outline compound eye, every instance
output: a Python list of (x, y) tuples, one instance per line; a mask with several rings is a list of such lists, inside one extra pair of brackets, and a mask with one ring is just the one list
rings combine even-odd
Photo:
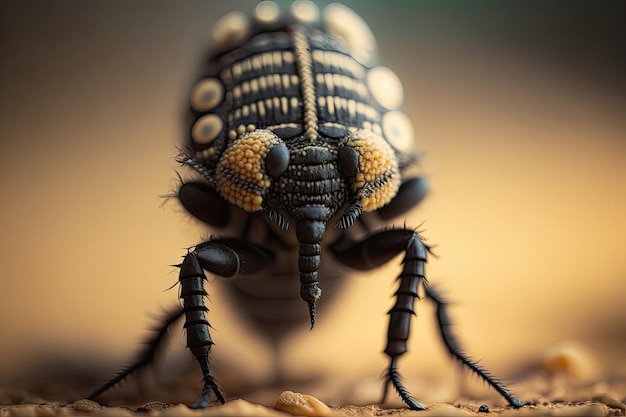
[[(245, 134), (231, 142), (219, 160), (216, 173), (216, 186), (219, 193), (229, 202), (249, 212), (262, 210), (265, 196), (271, 185), (270, 174), (274, 175), (282, 169), (281, 175), (286, 168), (288, 161), (288, 151), (278, 136), (268, 130), (256, 130)], [(268, 160), (275, 165), (271, 168), (267, 167)], [(285, 151), (287, 152), (287, 163), (283, 162)]]
[[(352, 183), (352, 193), (364, 212), (373, 211), (389, 203), (396, 195), (401, 182), (397, 159), (392, 147), (379, 135), (369, 130), (358, 130), (349, 137), (344, 145), (344, 149), (352, 149), (357, 156), (356, 174)], [(339, 151), (347, 155), (349, 151)], [(340, 164), (342, 157), (340, 153)]]

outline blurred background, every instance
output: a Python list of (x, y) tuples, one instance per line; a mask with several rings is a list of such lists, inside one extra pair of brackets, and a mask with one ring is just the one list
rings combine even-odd
[[(405, 110), (413, 120), (431, 189), (428, 199), (407, 218), (407, 225), (419, 225), (438, 256), (429, 263), (428, 278), (454, 302), (451, 313), (465, 348), (498, 376), (509, 377), (559, 343), (574, 339), (593, 353), (599, 374), (625, 371), (626, 321), (623, 299), (626, 289), (626, 63), (623, 7), (617, 3), (538, 2), (454, 1), (354, 1), (345, 2), (367, 21), (377, 37), (382, 62), (396, 71), (405, 86)], [(206, 49), (211, 24), (230, 10), (251, 11), (254, 1), (31, 1), (4, 0), (0, 4), (0, 255), (3, 276), (0, 297), (0, 385), (46, 386), (48, 370), (58, 384), (65, 368), (109, 375), (128, 362), (159, 313), (177, 303), (175, 265), (187, 249), (210, 234), (184, 215), (177, 203), (160, 198), (175, 189), (177, 164), (173, 160), (186, 127), (181, 123), (190, 87)], [(387, 362), (382, 353), (399, 259), (387, 268), (356, 279), (319, 318), (312, 333), (306, 324), (290, 338), (281, 361), (294, 375), (327, 374), (340, 378), (379, 377)], [(234, 320), (234, 311), (213, 288), (210, 315), (217, 358), (240, 367), (249, 380), (262, 380), (271, 368), (269, 347), (246, 324)], [(432, 309), (422, 301), (401, 368), (408, 379), (458, 377), (435, 333)], [(183, 331), (172, 331), (173, 347), (184, 348)]]

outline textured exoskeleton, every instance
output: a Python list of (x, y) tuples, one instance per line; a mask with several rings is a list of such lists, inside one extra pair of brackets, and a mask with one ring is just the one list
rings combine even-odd
[[(365, 21), (341, 4), (329, 4), (321, 12), (313, 2), (296, 1), (282, 7), (271, 1), (260, 2), (250, 17), (236, 12), (226, 15), (212, 28), (212, 48), (201, 77), (191, 89), (189, 136), (178, 161), (195, 171), (199, 178), (181, 183), (177, 195), (184, 208), (193, 216), (220, 231), (220, 238), (211, 239), (189, 250), (180, 267), (180, 295), (184, 308), (171, 314), (163, 324), (163, 329), (184, 314), (188, 346), (202, 368), (204, 387), (200, 398), (192, 407), (208, 407), (212, 392), (221, 403), (225, 400), (210, 370), (209, 357), (212, 341), (206, 316), (205, 270), (222, 278), (228, 293), (254, 324), (274, 340), (306, 319), (314, 327), (317, 301), (323, 293), (335, 293), (343, 275), (352, 270), (368, 270), (381, 266), (399, 254), (404, 254), (395, 304), (389, 313), (386, 353), (390, 360), (386, 388), (391, 384), (411, 409), (422, 409), (401, 383), (396, 360), (406, 351), (414, 305), (419, 289), (436, 304), (440, 333), (449, 352), (499, 392), (514, 408), (522, 405), (504, 386), (462, 352), (451, 331), (444, 300), (427, 282), (424, 271), (429, 249), (415, 230), (387, 225), (417, 205), (426, 194), (426, 182), (415, 174), (417, 160), (411, 122), (401, 110), (403, 91), (397, 76), (388, 68), (377, 64), (376, 42)], [(164, 331), (151, 340), (139, 361), (91, 396), (95, 397), (151, 359)]]

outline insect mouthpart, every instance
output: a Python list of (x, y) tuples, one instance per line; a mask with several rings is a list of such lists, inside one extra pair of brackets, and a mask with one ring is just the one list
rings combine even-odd
[(299, 242), (298, 265), (301, 287), (300, 294), (302, 299), (308, 303), (311, 328), (313, 328), (315, 321), (315, 312), (316, 302), (320, 297), (322, 292), (318, 285), (318, 270), (321, 264), (321, 243), (325, 236), (327, 220), (332, 213), (328, 207), (322, 206), (307, 205), (296, 209), (294, 213), (297, 221), (296, 226), (296, 236)]

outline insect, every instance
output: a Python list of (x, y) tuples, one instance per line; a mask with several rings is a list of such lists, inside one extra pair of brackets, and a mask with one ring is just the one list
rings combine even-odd
[(197, 175), (193, 180), (182, 181), (176, 195), (187, 212), (220, 232), (222, 237), (214, 237), (190, 249), (179, 266), (181, 309), (171, 312), (138, 360), (90, 396), (94, 398), (151, 360), (168, 326), (184, 315), (187, 345), (201, 368), (204, 384), (199, 400), (189, 407), (206, 408), (214, 398), (222, 404), (226, 401), (211, 371), (209, 353), (213, 344), (205, 304), (205, 271), (223, 278), (229, 294), (259, 327), (276, 338), (305, 319), (313, 329), (322, 285), (333, 288), (349, 270), (370, 270), (386, 263), (399, 254), (404, 254), (394, 306), (389, 312), (386, 353), (390, 361), (386, 373), (385, 395), (391, 385), (411, 409), (423, 409), (403, 385), (396, 362), (406, 352), (415, 301), (420, 290), (435, 304), (440, 335), (449, 353), (491, 385), (514, 407), (523, 406), (498, 380), (464, 354), (451, 331), (444, 299), (426, 280), (424, 269), (430, 249), (415, 230), (388, 224), (417, 205), (426, 194), (426, 180), (414, 174), (419, 158), (414, 150), (412, 126), (407, 116), (400, 110), (403, 99), (402, 85), (393, 71), (376, 63), (376, 41), (364, 20), (342, 4), (330, 4), (321, 11), (312, 1), (295, 1), (283, 7), (272, 1), (261, 1), (250, 16), (235, 12), (226, 15), (214, 25), (211, 35), (213, 46), (200, 80), (191, 88), (189, 137), (178, 160)]

